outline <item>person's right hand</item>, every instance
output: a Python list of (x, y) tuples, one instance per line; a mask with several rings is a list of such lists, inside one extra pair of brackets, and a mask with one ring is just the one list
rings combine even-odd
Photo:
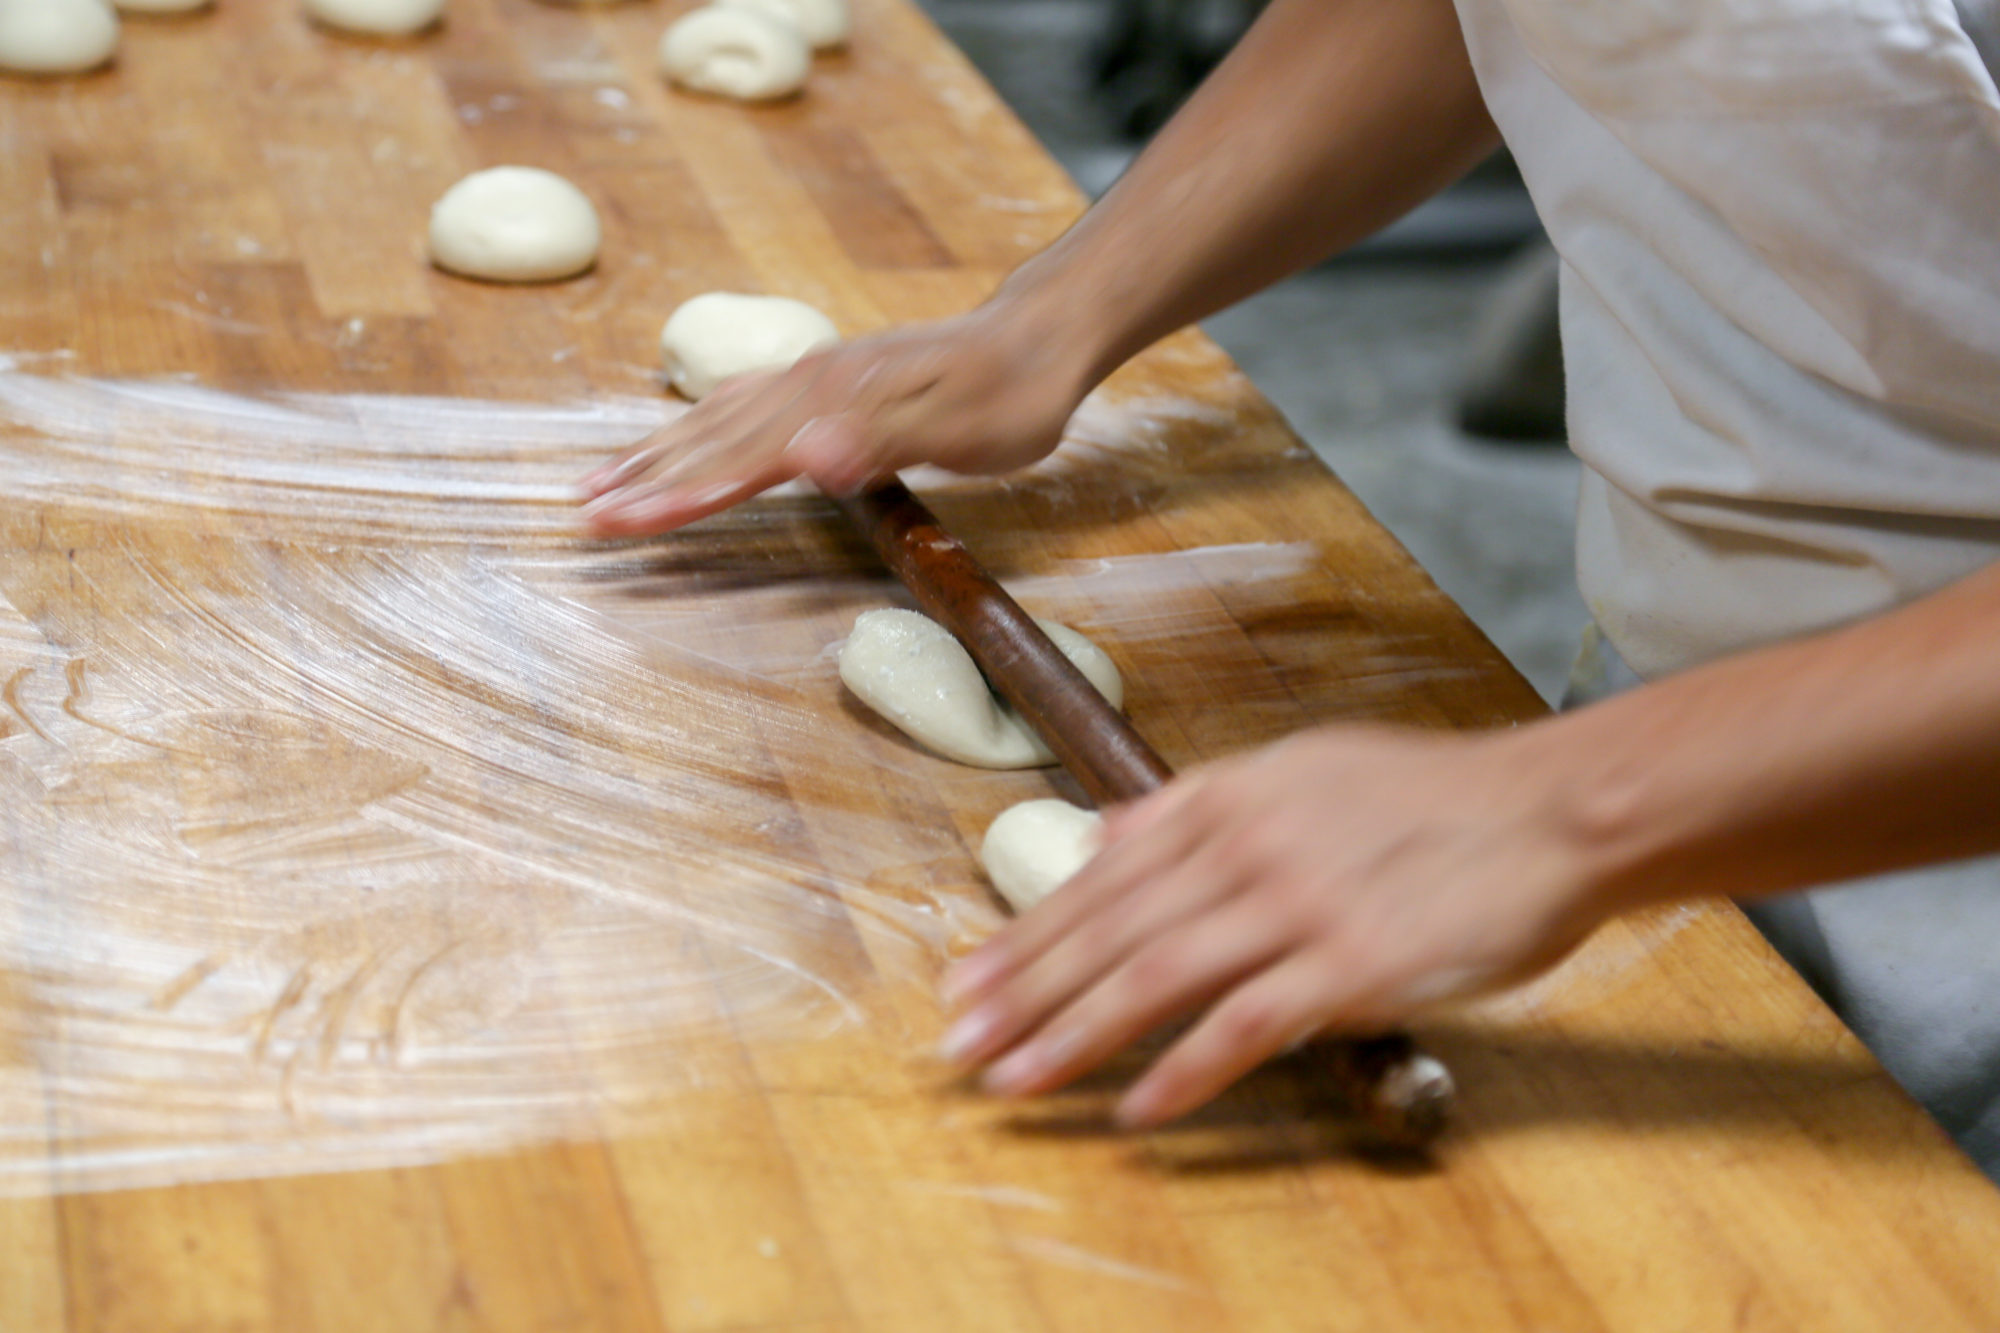
[(961, 316), (859, 339), (804, 360), (787, 370), (730, 380), (671, 425), (616, 457), (584, 479), (586, 523), (599, 536), (636, 536), (663, 532), (719, 511), (794, 477), (807, 476), (830, 494), (848, 494), (905, 466), (928, 462), (962, 473), (1001, 473), (1025, 466), (1053, 451), (1068, 420), (1092, 385), (1096, 371), (1091, 359), (1015, 308), (992, 302)]

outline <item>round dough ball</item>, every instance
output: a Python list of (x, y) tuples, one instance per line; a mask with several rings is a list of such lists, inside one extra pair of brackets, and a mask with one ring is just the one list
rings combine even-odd
[(1040, 799), (1014, 805), (993, 820), (982, 841), (979, 858), (995, 888), (1017, 913), (1024, 913), (1065, 884), (1090, 861), (1098, 849), (1102, 818), (1096, 813), (1058, 799)]
[(104, 0), (0, 0), (0, 69), (27, 74), (61, 74), (86, 72), (110, 61), (116, 52), (119, 30), (117, 15)]
[(712, 5), (693, 11), (674, 23), (663, 36), (659, 51), (661, 67), (671, 82), (690, 89), (748, 101), (771, 100), (791, 95), (803, 87), (810, 64), (810, 50), (799, 28), (750, 9)]
[(414, 34), (439, 22), (443, 14), (445, 0), (304, 0), (304, 8), (310, 17), (331, 27), (365, 34), (395, 36)]
[(661, 333), (661, 350), (667, 376), (675, 389), (689, 400), (699, 400), (728, 378), (752, 372), (783, 369), (810, 354), (838, 344), (840, 333), (828, 318), (810, 305), (786, 298), (717, 292), (696, 296), (679, 307), (667, 321)]
[(722, 6), (752, 10), (789, 23), (796, 27), (810, 46), (816, 49), (834, 48), (844, 44), (850, 32), (850, 18), (846, 0), (716, 0)]
[(595, 263), (601, 240), (601, 225), (591, 201), (575, 186), (555, 173), (531, 167), (503, 166), (474, 173), (451, 187), (432, 209), (429, 231), (430, 254), (437, 266), (465, 276), (503, 282), (535, 282), (562, 279), (584, 272)]
[(177, 13), (188, 12), (212, 6), (216, 0), (112, 0), (119, 10), (135, 13)]
[[(969, 653), (947, 629), (915, 611), (884, 609), (862, 613), (838, 656), (841, 680), (871, 709), (931, 751), (969, 766), (999, 769), (1037, 767), (1056, 763), (1056, 758), (1014, 710), (993, 692)], [(1054, 644), (1115, 707), (1123, 705), (1122, 679), (1109, 657), (1080, 633), (1054, 622), (1037, 620)]]

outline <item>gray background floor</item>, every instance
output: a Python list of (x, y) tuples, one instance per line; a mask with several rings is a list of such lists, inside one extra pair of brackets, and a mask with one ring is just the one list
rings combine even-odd
[[(1377, 246), (1299, 276), (1207, 322), (1205, 329), (1229, 351), (1318, 453), (1551, 701), (1559, 694), (1586, 613), (1575, 589), (1572, 564), (1577, 463), (1559, 444), (1492, 444), (1467, 437), (1453, 425), (1453, 406), (1474, 325), (1509, 256), (1505, 247), (1457, 248), (1435, 243), (1468, 208), (1500, 213), (1488, 231), (1519, 236), (1525, 201), (1503, 191), (1422, 215)], [(1092, 96), (1087, 54), (1107, 19), (1107, 0), (923, 0), (923, 4), (1086, 190), (1100, 195), (1132, 155)]]

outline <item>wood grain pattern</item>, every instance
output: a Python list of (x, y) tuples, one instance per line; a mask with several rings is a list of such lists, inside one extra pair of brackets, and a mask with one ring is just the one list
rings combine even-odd
[[(989, 1103), (948, 1082), (923, 1053), (940, 1027), (930, 987), (948, 949), (991, 922), (968, 851), (996, 812), (1061, 780), (953, 770), (843, 707), (824, 654), (856, 612), (897, 598), (828, 505), (781, 495), (661, 542), (609, 549), (577, 540), (562, 482), (659, 413), (654, 338), (672, 305), (705, 289), (769, 290), (817, 303), (850, 333), (962, 309), (1075, 215), (1076, 192), (963, 62), (903, 0), (863, 0), (851, 53), (820, 58), (805, 99), (754, 110), (669, 93), (651, 67), (671, 6), (452, 0), (443, 30), (407, 44), (346, 40), (309, 28), (287, 4), (224, 0), (213, 16), (129, 24), (116, 69), (79, 81), (0, 84), (0, 354), (0, 666), (0, 1129), (0, 1327), (9, 1333), (405, 1329), (782, 1330), (1983, 1329), (2000, 1314), (2000, 1199), (1729, 908), (1678, 909), (1611, 925), (1552, 977), (1421, 1032), (1460, 1080), (1462, 1122), (1426, 1168), (1367, 1159), (1307, 1064), (1273, 1066), (1188, 1123), (1136, 1139), (1105, 1128), (1112, 1079), (1025, 1106)], [(1532, 719), (1534, 695), (1209, 343), (1185, 333), (1142, 357), (1081, 415), (1052, 466), (994, 483), (915, 482), (940, 517), (1028, 607), (1087, 627), (1117, 658), (1146, 735), (1176, 768), (1333, 719), (1484, 728)], [(563, 171), (600, 201), (608, 239), (598, 271), (554, 288), (483, 288), (425, 267), (421, 225), (432, 200), (467, 170), (508, 161)], [(500, 1036), (510, 1058), (451, 1082)], [(99, 880), (126, 863), (174, 872)]]

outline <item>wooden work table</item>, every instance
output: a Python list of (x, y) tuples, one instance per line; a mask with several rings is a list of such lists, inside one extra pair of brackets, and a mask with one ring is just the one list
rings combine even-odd
[[(0, 1020), (0, 1327), (5, 1333), (478, 1329), (893, 1331), (1976, 1329), (2000, 1319), (2000, 1198), (1729, 907), (1682, 908), (1611, 926), (1549, 979), (1420, 1032), (1461, 1084), (1460, 1122), (1431, 1162), (1371, 1159), (1302, 1059), (1259, 1075), (1191, 1122), (1136, 1139), (1105, 1128), (1110, 1082), (1023, 1107), (974, 1097), (930, 1063), (942, 961), (997, 921), (967, 849), (1006, 804), (1065, 786), (1055, 775), (973, 773), (924, 756), (843, 700), (828, 655), (857, 611), (901, 598), (823, 501), (786, 493), (655, 543), (592, 545), (575, 533), (567, 481), (666, 417), (654, 339), (674, 304), (705, 289), (770, 290), (818, 304), (850, 334), (964, 309), (1076, 214), (1079, 196), (987, 88), (904, 0), (862, 0), (851, 53), (820, 57), (802, 100), (754, 109), (674, 95), (654, 75), (652, 47), (673, 6), (450, 0), (448, 26), (414, 43), (360, 43), (311, 30), (280, 0), (224, 0), (214, 15), (129, 23), (117, 68), (79, 80), (0, 85)], [(1534, 718), (1535, 696), (1208, 342), (1186, 333), (1129, 366), (1086, 410), (1051, 464), (1007, 481), (911, 480), (1025, 604), (1093, 632), (1127, 673), (1133, 721), (1177, 767), (1327, 720), (1491, 728)], [(594, 274), (549, 288), (499, 289), (439, 275), (422, 260), (426, 209), (464, 171), (509, 161), (557, 168), (599, 201), (608, 235)]]

